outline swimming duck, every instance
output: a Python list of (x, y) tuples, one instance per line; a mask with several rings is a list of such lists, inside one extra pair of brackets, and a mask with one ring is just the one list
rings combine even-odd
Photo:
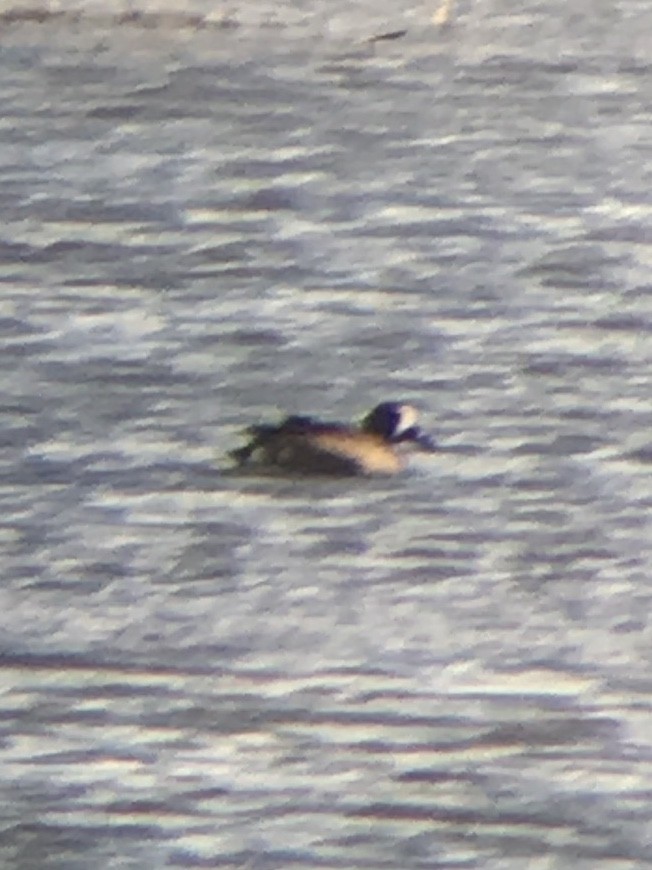
[(263, 424), (251, 426), (246, 431), (250, 438), (249, 442), (241, 448), (231, 451), (230, 455), (240, 467), (249, 464), (285, 471), (312, 474), (349, 475), (364, 474), (395, 474), (405, 466), (399, 451), (402, 445), (412, 446), (425, 451), (435, 451), (435, 444), (416, 424), (418, 413), (412, 406), (396, 402), (383, 402), (365, 416), (359, 427), (338, 423), (323, 422), (309, 416), (288, 416), (278, 425)]

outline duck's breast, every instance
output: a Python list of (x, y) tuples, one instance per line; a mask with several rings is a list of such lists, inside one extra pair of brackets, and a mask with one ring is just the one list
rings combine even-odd
[(402, 470), (403, 462), (390, 446), (379, 437), (371, 434), (357, 432), (339, 431), (317, 433), (311, 439), (319, 450), (334, 457), (338, 457), (352, 464), (357, 473), (368, 474), (395, 474)]

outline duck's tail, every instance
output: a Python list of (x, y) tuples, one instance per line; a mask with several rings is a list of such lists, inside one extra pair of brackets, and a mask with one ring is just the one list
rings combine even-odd
[(232, 459), (240, 466), (245, 464), (251, 457), (253, 450), (253, 446), (249, 444), (243, 447), (229, 451), (227, 455)]
[(248, 462), (255, 450), (265, 443), (274, 435), (278, 432), (278, 427), (269, 425), (252, 425), (245, 430), (244, 434), (250, 437), (249, 442), (242, 447), (229, 451), (228, 456), (232, 458), (240, 466)]

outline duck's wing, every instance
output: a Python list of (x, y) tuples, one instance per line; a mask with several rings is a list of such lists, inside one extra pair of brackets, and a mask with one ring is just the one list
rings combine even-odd
[(290, 415), (283, 420), (279, 428), (279, 429), (295, 431), (296, 430), (304, 431), (313, 427), (321, 425), (315, 418), (309, 416), (299, 415)]
[(248, 427), (244, 430), (244, 434), (249, 437), (248, 443), (239, 448), (229, 451), (228, 455), (241, 465), (249, 461), (256, 451), (268, 452), (268, 450), (274, 451), (275, 444), (289, 435), (304, 435), (315, 429), (319, 429), (322, 425), (312, 417), (306, 416), (292, 415), (287, 417), (279, 424), (255, 424)]

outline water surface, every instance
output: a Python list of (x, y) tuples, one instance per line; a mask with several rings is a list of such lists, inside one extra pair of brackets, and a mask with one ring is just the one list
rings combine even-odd
[[(0, 151), (2, 391), (1, 639), (3, 831), (0, 864), (21, 868), (155, 867), (332, 868), (639, 868), (651, 864), (651, 393), (650, 214), (652, 77), (645, 44), (651, 15), (644, 3), (529, 4), (521, 13), (490, 1), (459, 7), (453, 27), (442, 33), (428, 24), (431, 10), (320, 6), (266, 20), (264, 3), (235, 11), (235, 26), (197, 29), (81, 21), (14, 24), (4, 30)], [(357, 482), (271, 479), (227, 474), (225, 456), (246, 424), (290, 411), (354, 419), (380, 400), (396, 397), (416, 403), (442, 449), (398, 478)], [(408, 25), (406, 38), (369, 47), (360, 41), (380, 29)]]

